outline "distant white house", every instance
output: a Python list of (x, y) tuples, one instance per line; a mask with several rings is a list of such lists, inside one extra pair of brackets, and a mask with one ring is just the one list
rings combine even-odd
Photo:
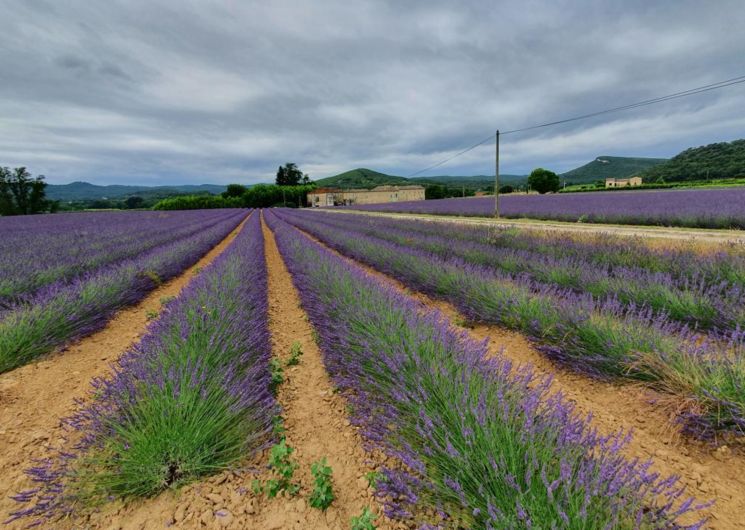
[(643, 182), (641, 177), (635, 176), (627, 179), (606, 178), (605, 183), (605, 188), (613, 188), (632, 187), (641, 186)]

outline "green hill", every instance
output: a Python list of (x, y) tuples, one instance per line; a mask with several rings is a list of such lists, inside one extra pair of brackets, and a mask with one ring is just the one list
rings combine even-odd
[(410, 182), (407, 178), (389, 175), (364, 168), (357, 168), (337, 175), (317, 180), (314, 182), (321, 187), (335, 187), (348, 189), (353, 188), (372, 188), (382, 185), (404, 185)]
[[(446, 175), (408, 178), (390, 175), (364, 168), (358, 168), (333, 176), (314, 181), (319, 187), (358, 188), (366, 188), (370, 189), (382, 185), (417, 185), (440, 184), (448, 187), (459, 188), (463, 186), (467, 189), (472, 190), (484, 189), (493, 185), (494, 177), (485, 175), (469, 176), (450, 176)], [(500, 184), (507, 184), (523, 183), (527, 177), (522, 175), (500, 175)]]
[(224, 192), (227, 186), (205, 184), (201, 185), (148, 186), (112, 185), (101, 186), (83, 182), (74, 182), (69, 184), (59, 185), (49, 184), (45, 189), (47, 198), (54, 200), (67, 201), (85, 201), (118, 198), (123, 198), (135, 195), (145, 198), (162, 198), (175, 195), (208, 193), (217, 194)]
[[(453, 176), (441, 175), (443, 176), (423, 177), (416, 177), (409, 179), (415, 183), (424, 185), (429, 184), (439, 184), (451, 187), (459, 187), (463, 186), (467, 189), (481, 190), (489, 187), (493, 187), (494, 183), (494, 175), (462, 176)], [(505, 174), (500, 176), (500, 186), (505, 185), (523, 185), (526, 181), (528, 176), (522, 175), (517, 175)]]
[(604, 156), (600, 156), (591, 162), (582, 166), (562, 174), (562, 180), (566, 180), (567, 184), (581, 184), (590, 183), (608, 178), (624, 178), (640, 174), (653, 167), (667, 162), (667, 159), (657, 158), (624, 157)]
[(745, 177), (745, 138), (729, 142), (722, 142), (699, 147), (686, 149), (665, 163), (648, 169), (641, 174), (645, 181), (658, 183), (663, 182), (702, 181), (717, 179), (729, 179), (741, 177)]

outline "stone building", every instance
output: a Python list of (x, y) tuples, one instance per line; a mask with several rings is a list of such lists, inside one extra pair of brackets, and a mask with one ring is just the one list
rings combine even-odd
[(318, 207), (361, 204), (372, 204), (405, 201), (425, 200), (425, 187), (415, 185), (399, 186), (377, 186), (371, 190), (365, 189), (349, 189), (345, 190), (336, 188), (318, 188), (308, 193), (307, 197), (309, 206)]
[(605, 183), (605, 187), (609, 188), (634, 187), (643, 185), (642, 178), (637, 176), (625, 179), (606, 178)]

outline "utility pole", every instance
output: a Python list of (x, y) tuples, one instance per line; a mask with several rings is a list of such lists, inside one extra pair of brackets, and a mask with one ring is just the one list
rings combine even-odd
[(495, 185), (494, 189), (495, 197), (494, 213), (494, 217), (498, 219), (500, 217), (499, 202), (499, 162), (500, 140), (500, 133), (498, 129), (496, 132), (495, 169)]
[(283, 207), (286, 207), (285, 190), (284, 186), (282, 187), (283, 201)]

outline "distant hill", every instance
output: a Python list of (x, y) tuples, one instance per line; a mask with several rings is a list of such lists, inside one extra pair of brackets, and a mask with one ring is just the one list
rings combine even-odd
[(600, 156), (591, 162), (582, 166), (562, 174), (560, 178), (571, 184), (580, 184), (591, 183), (598, 180), (603, 180), (607, 178), (625, 178), (634, 175), (640, 174), (651, 168), (667, 162), (667, 159), (659, 158), (624, 157), (604, 156)]
[(163, 197), (171, 195), (208, 193), (213, 194), (219, 194), (226, 190), (226, 186), (205, 184), (201, 185), (148, 186), (110, 185), (103, 186), (91, 184), (86, 182), (74, 182), (69, 184), (59, 185), (49, 184), (46, 189), (47, 198), (54, 200), (67, 201), (80, 201), (104, 199), (121, 198), (136, 195), (144, 198), (153, 197)]
[(648, 169), (641, 175), (647, 182), (673, 182), (701, 180), (725, 179), (745, 177), (745, 138), (729, 142), (722, 142), (699, 147), (686, 149), (663, 164)]
[[(325, 187), (352, 188), (371, 188), (382, 185), (416, 185), (439, 184), (451, 187), (459, 187), (464, 186), (468, 189), (482, 189), (493, 185), (495, 177), (482, 175), (474, 176), (444, 176), (418, 177), (408, 178), (390, 175), (364, 168), (358, 168), (333, 176), (314, 181), (318, 186)], [(526, 180), (527, 176), (515, 175), (500, 175), (500, 184), (515, 184)]]
[(389, 175), (364, 168), (357, 168), (337, 175), (317, 180), (314, 182), (321, 187), (356, 188), (371, 188), (382, 185), (404, 185), (410, 182), (407, 178)]
[[(440, 184), (455, 187), (464, 186), (468, 189), (483, 189), (494, 185), (494, 175), (463, 176), (444, 176), (422, 177), (415, 177), (408, 180), (421, 184)], [(507, 185), (524, 184), (527, 179), (527, 175), (522, 175), (500, 174), (500, 186)]]

